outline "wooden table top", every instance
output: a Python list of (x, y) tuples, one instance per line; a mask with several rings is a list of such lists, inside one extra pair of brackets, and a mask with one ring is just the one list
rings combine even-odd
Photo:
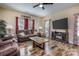
[(40, 44), (42, 44), (48, 42), (48, 39), (40, 37), (30, 37), (31, 40), (36, 42)]

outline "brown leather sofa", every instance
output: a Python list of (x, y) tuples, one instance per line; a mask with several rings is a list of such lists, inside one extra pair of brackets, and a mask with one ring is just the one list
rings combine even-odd
[(31, 40), (28, 38), (30, 37), (37, 36), (33, 34), (32, 34), (30, 30), (25, 30), (27, 31), (23, 30), (21, 31), (19, 31), (17, 35), (17, 38), (18, 42), (23, 42)]
[(19, 49), (17, 43), (13, 40), (8, 40), (4, 41), (0, 39), (0, 56), (15, 56), (20, 55)]
[(25, 36), (19, 35), (17, 35), (17, 38), (18, 42), (23, 42), (32, 40), (28, 37), (33, 37), (38, 35), (29, 34), (27, 35), (23, 35)]
[(29, 41), (30, 40), (28, 36), (28, 35), (23, 36), (19, 35), (17, 35), (17, 40), (18, 42), (22, 42)]
[(4, 41), (9, 40), (15, 37), (13, 36), (5, 36), (7, 37), (3, 37), (2, 40)]

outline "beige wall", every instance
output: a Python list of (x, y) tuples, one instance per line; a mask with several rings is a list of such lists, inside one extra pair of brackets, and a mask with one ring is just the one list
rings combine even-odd
[(34, 16), (29, 14), (16, 11), (12, 10), (4, 9), (5, 8), (0, 8), (0, 19), (7, 21), (6, 22), (14, 27), (14, 31), (15, 29), (15, 25), (16, 21), (15, 23), (16, 16), (21, 17), (19, 16), (24, 15), (29, 16), (34, 18), (36, 22), (34, 22), (38, 24), (39, 25), (35, 27), (39, 28), (37, 27), (41, 26), (41, 21), (40, 17)]
[[(66, 9), (56, 13), (50, 15), (45, 17), (42, 22), (44, 23), (44, 19), (45, 20), (49, 19), (47, 20), (51, 19), (52, 21), (60, 19), (67, 17), (68, 17), (68, 22), (69, 30), (68, 28), (69, 36), (69, 43), (73, 44), (74, 34), (74, 14), (79, 13), (79, 6), (74, 6), (74, 7)], [(53, 29), (52, 30), (52, 26), (51, 27), (51, 33)], [(51, 24), (52, 25), (52, 22)], [(44, 24), (43, 25), (44, 27)]]

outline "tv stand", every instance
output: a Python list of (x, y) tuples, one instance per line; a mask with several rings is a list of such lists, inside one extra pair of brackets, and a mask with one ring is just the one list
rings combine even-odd
[(55, 40), (66, 43), (68, 43), (68, 34), (65, 32), (61, 32), (53, 31), (52, 34), (52, 39)]

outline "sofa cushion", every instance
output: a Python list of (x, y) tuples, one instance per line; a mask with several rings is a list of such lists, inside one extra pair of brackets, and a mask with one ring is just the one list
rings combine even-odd
[(12, 47), (10, 46), (2, 50), (0, 50), (0, 56), (7, 56), (8, 54), (12, 54), (11, 53), (16, 51), (17, 49), (14, 47)]
[(0, 38), (0, 44), (1, 46), (2, 41)]
[(22, 33), (18, 33), (20, 34), (18, 35), (25, 36), (24, 32), (20, 32)]

